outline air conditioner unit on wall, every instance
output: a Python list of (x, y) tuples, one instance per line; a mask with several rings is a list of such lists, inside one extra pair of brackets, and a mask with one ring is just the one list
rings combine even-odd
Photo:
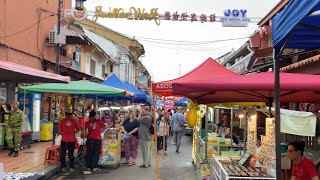
[(51, 30), (49, 33), (49, 44), (58, 44), (56, 43), (62, 44), (66, 44), (66, 36), (61, 34), (59, 35), (58, 36), (55, 30)]

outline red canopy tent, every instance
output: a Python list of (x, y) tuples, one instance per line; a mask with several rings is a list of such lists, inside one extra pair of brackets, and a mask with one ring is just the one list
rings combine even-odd
[(173, 94), (172, 85), (174, 83), (180, 83), (190, 81), (207, 80), (211, 80), (216, 78), (227, 77), (235, 76), (239, 75), (227, 69), (221, 65), (211, 58), (208, 58), (207, 60), (186, 74), (185, 75), (175, 79), (171, 80), (154, 83), (152, 85), (152, 92), (160, 96), (165, 96), (180, 95), (178, 94)]
[[(183, 95), (199, 103), (231, 102), (268, 102), (272, 102), (274, 97), (274, 72), (264, 72), (262, 73), (252, 74), (229, 77), (211, 80), (202, 80), (183, 82), (173, 83), (173, 88), (174, 94)], [(281, 102), (320, 102), (320, 76), (318, 75), (297, 74), (291, 73), (280, 73), (280, 84), (281, 82), (280, 90)]]
[[(153, 105), (155, 108), (155, 95), (164, 96), (168, 96), (177, 95), (179, 94), (173, 94), (172, 83), (173, 83), (202, 80), (209, 80), (217, 78), (237, 76), (238, 74), (235, 73), (227, 69), (221, 65), (211, 58), (208, 58), (207, 60), (189, 72), (183, 76), (175, 79), (161, 82), (153, 83), (152, 85), (153, 101)], [(159, 177), (158, 166), (158, 153), (156, 153), (156, 167), (157, 177)], [(154, 117), (154, 127), (156, 127), (156, 120)], [(154, 135), (155, 140), (157, 139), (156, 132)], [(166, 103), (164, 103), (164, 109), (166, 109)], [(155, 110), (153, 114), (155, 118)], [(166, 110), (164, 116), (166, 117)], [(163, 158), (164, 160), (164, 156), (163, 154)]]

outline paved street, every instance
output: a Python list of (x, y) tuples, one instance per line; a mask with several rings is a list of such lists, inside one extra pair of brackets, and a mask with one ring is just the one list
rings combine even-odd
[[(180, 155), (175, 153), (175, 147), (172, 143), (172, 139), (173, 138), (169, 139), (168, 151), (168, 155), (163, 161), (161, 152), (159, 155), (160, 162), (159, 164), (160, 170), (160, 175), (162, 180), (195, 180), (196, 178), (194, 167), (192, 164), (192, 157), (191, 153), (192, 149), (192, 136), (183, 136), (181, 151)], [(148, 168), (138, 168), (142, 161), (140, 151), (138, 155), (139, 159), (136, 166), (132, 166), (122, 165), (117, 169), (111, 169), (107, 168), (98, 174), (94, 174), (86, 175), (83, 177), (80, 175), (66, 175), (69, 173), (60, 174), (52, 179), (91, 179), (98, 180), (102, 179), (115, 180), (129, 179), (134, 180), (151, 180), (155, 179), (155, 153), (153, 153), (152, 160), (152, 166)]]

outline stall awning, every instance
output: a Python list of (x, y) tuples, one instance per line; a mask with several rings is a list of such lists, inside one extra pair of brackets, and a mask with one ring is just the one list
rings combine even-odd
[(175, 83), (190, 81), (195, 80), (193, 81), (202, 80), (210, 80), (215, 78), (226, 77), (238, 76), (239, 75), (226, 68), (211, 58), (208, 58), (208, 59), (198, 66), (183, 76), (180, 77), (175, 79), (166, 81), (158, 82), (152, 84), (152, 92), (160, 96), (165, 96), (180, 95), (178, 94), (173, 94), (172, 84)]
[(0, 61), (0, 74), (1, 74), (0, 78), (0, 82), (5, 82), (26, 83), (45, 82), (49, 83), (54, 82), (66, 82), (64, 83), (70, 82), (70, 77), (68, 76), (63, 76), (56, 74), (36, 69), (18, 64), (12, 62), (4, 61)]
[(320, 27), (319, 15), (320, 5), (320, 0), (291, 0), (285, 9), (278, 14), (272, 21), (272, 35), (273, 47), (279, 52), (281, 48), (285, 45), (285, 48), (304, 49), (315, 49), (319, 48), (320, 39), (320, 35), (319, 31)]

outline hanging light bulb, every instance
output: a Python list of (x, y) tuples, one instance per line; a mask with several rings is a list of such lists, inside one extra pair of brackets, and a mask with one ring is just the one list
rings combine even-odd
[(84, 6), (84, 2), (87, 0), (76, 0), (75, 9), (78, 10), (83, 10)]

